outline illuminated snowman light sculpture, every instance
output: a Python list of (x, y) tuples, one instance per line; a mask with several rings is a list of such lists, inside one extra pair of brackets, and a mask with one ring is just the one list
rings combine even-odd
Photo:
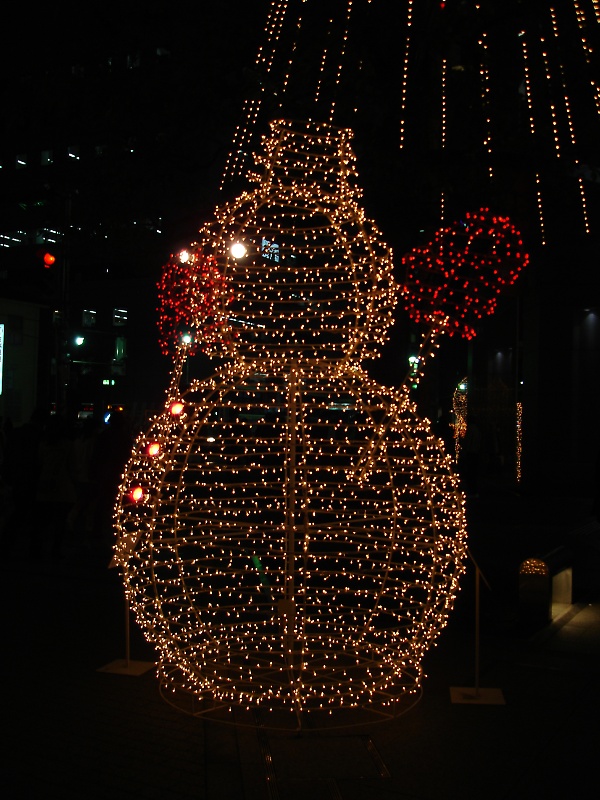
[[(423, 657), (447, 622), (466, 563), (465, 502), (450, 458), (413, 405), (407, 385), (393, 391), (368, 378), (361, 364), (385, 339), (399, 295), (413, 319), (426, 321), (417, 379), (441, 332), (470, 332), (461, 307), (452, 317), (439, 274), (431, 285), (427, 253), (415, 252), (404, 260), (409, 280), (401, 290), (393, 281), (391, 252), (359, 206), (351, 131), (314, 123), (273, 122), (258, 161), (257, 188), (218, 208), (184, 258), (167, 264), (160, 287), (162, 344), (174, 345), (174, 368), (164, 408), (136, 440), (116, 501), (114, 559), (122, 571), (128, 602), (146, 637), (156, 647), (161, 691), (165, 699), (189, 713), (242, 724), (264, 709), (261, 725), (281, 728), (347, 724), (392, 717), (412, 707), (421, 696)], [(198, 349), (221, 360), (215, 375), (183, 385), (184, 363)]]

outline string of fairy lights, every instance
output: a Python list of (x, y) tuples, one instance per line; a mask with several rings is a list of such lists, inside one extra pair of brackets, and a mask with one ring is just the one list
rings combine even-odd
[[(274, 121), (257, 160), (256, 187), (219, 206), (184, 255), (185, 273), (175, 271), (175, 257), (165, 266), (159, 330), (175, 360), (164, 408), (138, 438), (122, 481), (115, 512), (115, 561), (122, 569), (129, 605), (157, 653), (161, 692), (176, 707), (217, 718), (233, 709), (269, 709), (273, 726), (299, 725), (306, 714), (322, 715), (359, 709), (377, 719), (399, 714), (417, 701), (422, 690), (423, 657), (447, 623), (465, 566), (466, 540), (464, 499), (452, 462), (404, 389), (384, 389), (366, 375), (361, 364), (385, 339), (398, 293), (392, 274), (392, 253), (360, 207), (351, 131), (323, 124)], [(184, 383), (182, 367), (194, 348), (220, 357), (222, 365), (211, 378)], [(173, 274), (180, 277), (184, 292), (174, 291)]]
[[(588, 195), (595, 190), (582, 158), (586, 145), (581, 140), (600, 136), (600, 92), (593, 43), (598, 24), (598, 0), (574, 0), (537, 9), (535, 21), (515, 8), (512, 26), (503, 16), (499, 26), (493, 11), (475, 2), (469, 10), (451, 3), (416, 3), (406, 0), (392, 19), (401, 56), (393, 79), (394, 118), (398, 127), (398, 148), (409, 156), (420, 149), (424, 126), (435, 124), (433, 109), (439, 108), (440, 148), (447, 151), (463, 125), (454, 94), (474, 91), (469, 104), (474, 126), (481, 129), (480, 171), (488, 180), (490, 195), (506, 179), (506, 147), (500, 134), (507, 116), (520, 117), (518, 92), (509, 102), (498, 92), (504, 81), (521, 82), (528, 123), (520, 146), (524, 152), (550, 149), (566, 176), (572, 167), (573, 179), (564, 183), (570, 204), (580, 209), (580, 233), (589, 235), (598, 228), (596, 205), (592, 214)], [(300, 66), (300, 57), (315, 5), (301, 0), (273, 0), (267, 16), (264, 41), (258, 51), (255, 65), (262, 78), (257, 96), (244, 102), (242, 120), (234, 135), (221, 184), (222, 191), (232, 178), (245, 175), (249, 167), (249, 156), (268, 124), (260, 109), (268, 98), (280, 117), (286, 117), (290, 83)], [(382, 25), (390, 25), (384, 5), (364, 0), (342, 0), (322, 18), (323, 35), (311, 44), (319, 51), (311, 72), (302, 72), (308, 98), (312, 90), (314, 118), (340, 125), (337, 116), (341, 93), (349, 90), (343, 79), (350, 58), (358, 58), (356, 45), (363, 35), (360, 25), (361, 13), (368, 13)], [(462, 14), (464, 33), (458, 34), (459, 49), (477, 54), (472, 63), (450, 61), (445, 48), (431, 47), (433, 69), (437, 50), (442, 102), (438, 98), (440, 84), (432, 84), (422, 70), (423, 45), (434, 32), (456, 24), (452, 14)], [(527, 189), (531, 198), (531, 213), (537, 213), (539, 243), (545, 245), (556, 229), (546, 219), (552, 185), (532, 163)], [(440, 188), (440, 222), (448, 214), (446, 189)], [(466, 84), (470, 70), (480, 73), (478, 91), (474, 82)], [(583, 112), (574, 113), (572, 96), (575, 89)], [(332, 79), (324, 83), (327, 68), (332, 71)], [(423, 116), (421, 108), (428, 107), (429, 123)], [(317, 109), (322, 102), (329, 111), (324, 114)], [(462, 73), (465, 81), (448, 79)], [(505, 77), (508, 67), (514, 72), (514, 78)], [(431, 103), (422, 102), (430, 94)]]
[(333, 83), (334, 89), (330, 112), (328, 119), (329, 124), (333, 124), (335, 119), (336, 95), (336, 90), (340, 87), (341, 77), (349, 35), (349, 28), (352, 11), (352, 0), (348, 0), (345, 23), (338, 62), (336, 68), (335, 79)]
[(519, 401), (516, 405), (516, 419), (515, 432), (516, 446), (515, 473), (517, 484), (521, 483), (522, 477), (522, 447), (523, 425), (523, 404)]
[(465, 376), (459, 383), (455, 389), (452, 403), (453, 419), (452, 424), (454, 436), (455, 450), (455, 459), (458, 463), (462, 442), (466, 434), (468, 421), (468, 380)]
[[(244, 150), (249, 146), (251, 131), (256, 124), (262, 103), (267, 81), (263, 80), (260, 85), (260, 95), (256, 97), (245, 97), (242, 112), (242, 121), (235, 130), (232, 143), (232, 149), (226, 161), (223, 177), (221, 183), (221, 189), (228, 177), (239, 174), (244, 165), (243, 160)], [(288, 7), (288, 0), (273, 0), (268, 13), (265, 28), (266, 40), (261, 40), (254, 66), (267, 78), (271, 72)]]
[[(565, 114), (568, 127), (569, 139), (573, 149), (577, 145), (572, 111), (567, 86), (564, 67), (561, 62), (559, 66)], [(577, 177), (579, 187), (581, 206), (584, 227), (587, 234), (591, 233), (587, 202), (586, 189), (582, 176)], [(555, 11), (551, 7), (550, 11), (552, 19), (552, 28), (555, 39), (559, 40), (559, 34)], [(579, 160), (575, 158), (574, 162), (577, 167), (579, 164)]]
[(481, 83), (482, 106), (485, 122), (484, 136), (482, 144), (488, 157), (488, 167), (487, 165), (488, 176), (490, 180), (494, 177), (493, 165), (491, 160), (492, 150), (492, 135), (491, 118), (490, 114), (492, 109), (490, 82), (489, 69), (486, 63), (486, 52), (488, 48), (486, 38), (488, 34), (484, 33), (478, 43), (482, 51), (483, 57), (479, 68)]
[[(269, 8), (265, 25), (265, 42), (261, 42), (254, 65), (257, 74), (261, 76), (259, 96), (243, 100), (242, 122), (237, 126), (232, 139), (232, 148), (226, 160), (220, 187), (222, 191), (230, 178), (245, 174), (248, 168), (252, 145), (255, 141), (255, 132), (268, 85), (276, 100), (275, 105), (278, 114), (284, 116), (289, 86), (296, 62), (297, 56), (303, 51), (298, 40), (305, 26), (307, 3), (294, 3), (290, 0), (273, 0)], [(325, 34), (315, 73), (305, 80), (311, 80), (312, 101), (316, 109), (323, 93), (324, 79), (327, 67), (332, 63), (333, 77), (325, 101), (329, 106), (329, 110), (322, 118), (330, 124), (334, 123), (337, 95), (346, 58), (346, 53), (353, 9), (353, 0), (344, 0), (335, 15), (322, 19)], [(313, 45), (316, 50), (318, 45), (313, 41)]]
[[(409, 79), (409, 66), (411, 62), (411, 43), (414, 0), (408, 0), (407, 5), (406, 28), (404, 54), (402, 69), (400, 91), (399, 144), (399, 148), (404, 149), (405, 141), (407, 98)], [(442, 95), (443, 114), (445, 110), (445, 90)]]

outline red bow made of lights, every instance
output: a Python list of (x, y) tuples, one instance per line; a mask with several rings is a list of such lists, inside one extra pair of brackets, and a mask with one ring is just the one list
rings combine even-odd
[(487, 208), (467, 213), (464, 221), (458, 221), (437, 231), (432, 241), (427, 245), (415, 248), (403, 257), (402, 262), (405, 269), (405, 281), (401, 293), (405, 308), (413, 321), (443, 327), (450, 335), (458, 333), (468, 340), (476, 335), (474, 324), (483, 317), (495, 313), (497, 297), (503, 288), (514, 283), (521, 269), (526, 266), (529, 260), (519, 233), (508, 218), (491, 214)]
[(189, 253), (187, 261), (183, 262), (178, 258), (173, 257), (163, 268), (160, 280), (157, 285), (159, 306), (158, 311), (159, 345), (164, 355), (173, 354), (181, 345), (183, 335), (187, 333), (191, 336), (188, 354), (193, 355), (205, 345), (213, 343), (222, 335), (222, 310), (232, 301), (232, 295), (228, 287), (228, 281), (218, 268), (214, 257), (203, 254), (199, 248)]

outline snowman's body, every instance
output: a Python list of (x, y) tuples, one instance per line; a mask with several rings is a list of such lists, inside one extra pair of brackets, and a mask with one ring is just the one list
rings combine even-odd
[[(231, 706), (287, 710), (293, 714), (361, 708), (392, 714), (412, 703), (420, 694), (423, 655), (447, 622), (466, 557), (464, 503), (450, 460), (424, 420), (419, 419), (405, 389), (387, 390), (368, 379), (359, 362), (385, 337), (395, 299), (390, 253), (356, 204), (348, 131), (278, 122), (266, 144), (265, 171), (257, 190), (216, 211), (216, 222), (201, 230), (196, 252), (213, 256), (229, 286), (228, 302), (218, 312), (222, 334), (208, 348), (225, 356), (224, 366), (212, 377), (183, 389), (176, 375), (169, 391), (166, 406), (136, 443), (117, 501), (115, 558), (122, 568), (131, 605), (148, 638), (157, 645), (162, 686), (195, 699), (198, 713)], [(246, 254), (235, 260), (228, 252), (232, 242), (245, 244)]]

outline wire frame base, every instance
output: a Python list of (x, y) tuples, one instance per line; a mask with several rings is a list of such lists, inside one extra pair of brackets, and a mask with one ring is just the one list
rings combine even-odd
[(371, 702), (361, 705), (343, 706), (328, 709), (306, 706), (294, 709), (268, 708), (252, 705), (243, 706), (235, 703), (228, 703), (215, 699), (208, 691), (205, 696), (185, 688), (184, 678), (175, 668), (159, 665), (159, 688), (162, 699), (178, 711), (185, 714), (220, 724), (249, 728), (262, 728), (274, 731), (293, 732), (306, 730), (315, 731), (324, 731), (362, 727), (393, 720), (412, 710), (420, 701), (423, 693), (420, 683), (401, 692), (397, 686), (388, 692), (375, 692)]

